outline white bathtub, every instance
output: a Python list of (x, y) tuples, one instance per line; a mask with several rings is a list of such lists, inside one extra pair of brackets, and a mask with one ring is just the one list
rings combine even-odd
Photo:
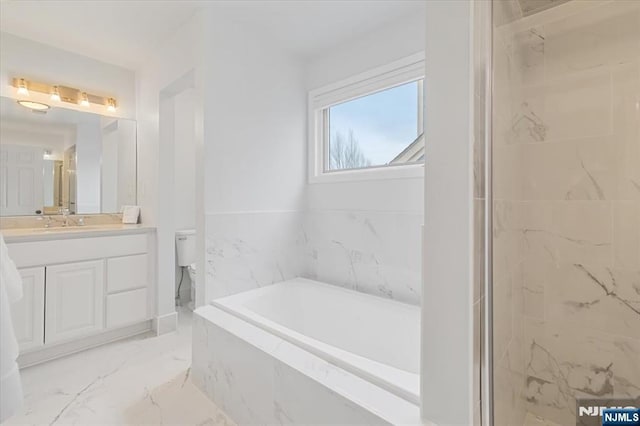
[(282, 338), (412, 403), (419, 404), (420, 307), (377, 297), (306, 279), (298, 278), (262, 288), (215, 300), (212, 305)]

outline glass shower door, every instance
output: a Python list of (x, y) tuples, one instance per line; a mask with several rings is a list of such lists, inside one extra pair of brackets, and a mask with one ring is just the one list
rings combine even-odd
[(584, 399), (627, 398), (640, 405), (640, 1), (581, 1), (493, 0), (492, 179), (492, 342), (493, 415), (495, 425), (576, 425), (576, 400)]

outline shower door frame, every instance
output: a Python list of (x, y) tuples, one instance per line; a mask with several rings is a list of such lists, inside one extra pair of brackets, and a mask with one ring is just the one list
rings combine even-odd
[(477, 15), (475, 21), (477, 25), (473, 33), (475, 37), (485, 37), (484, 49), (473, 53), (477, 55), (483, 55), (484, 61), (484, 66), (482, 70), (474, 70), (475, 73), (483, 72), (483, 78), (479, 83), (484, 85), (484, 97), (475, 102), (484, 102), (484, 113), (482, 117), (484, 129), (483, 175), (484, 182), (483, 189), (484, 200), (483, 243), (483, 298), (480, 331), (481, 335), (480, 346), (480, 397), (481, 425), (486, 426), (492, 426), (494, 422), (493, 346), (493, 197), (493, 169), (492, 165), (493, 145), (493, 52), (493, 10), (494, 0), (474, 2)]

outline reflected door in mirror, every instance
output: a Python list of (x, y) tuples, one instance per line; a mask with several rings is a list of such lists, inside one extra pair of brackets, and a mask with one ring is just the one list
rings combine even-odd
[(16, 215), (35, 215), (37, 210), (42, 210), (44, 204), (43, 191), (43, 149), (39, 147), (3, 144), (0, 147), (0, 205), (3, 215), (9, 216)]

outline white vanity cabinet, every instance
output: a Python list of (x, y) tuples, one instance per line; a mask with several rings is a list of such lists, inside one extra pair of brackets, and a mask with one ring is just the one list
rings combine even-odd
[(23, 297), (17, 302), (11, 306), (12, 320), (18, 343), (21, 351), (37, 348), (44, 344), (45, 281), (45, 267), (37, 267), (35, 268), (26, 268), (18, 270), (22, 278), (23, 288)]
[(152, 298), (155, 293), (152, 285), (155, 233), (152, 228), (134, 228), (124, 232), (72, 232), (56, 235), (32, 236), (8, 239), (7, 243), (10, 255), (18, 267), (23, 279), (24, 297), (11, 306), (12, 316), (23, 359), (28, 358), (22, 365), (28, 365), (108, 341), (149, 330), (154, 309)]

